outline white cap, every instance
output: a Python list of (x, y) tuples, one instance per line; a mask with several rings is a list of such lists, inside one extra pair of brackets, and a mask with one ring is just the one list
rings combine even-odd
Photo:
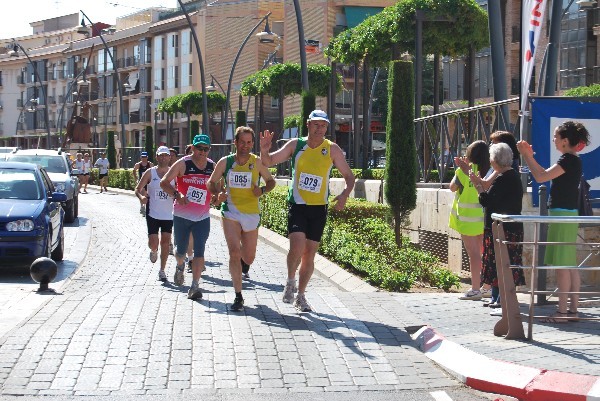
[(165, 154), (170, 155), (170, 151), (168, 147), (164, 146), (161, 146), (157, 149), (156, 154), (158, 155)]

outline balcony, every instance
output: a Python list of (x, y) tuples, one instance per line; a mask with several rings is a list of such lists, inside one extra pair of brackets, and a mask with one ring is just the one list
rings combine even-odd
[(56, 100), (54, 96), (49, 96), (47, 97), (48, 101), (48, 104), (56, 104)]
[(25, 85), (26, 83), (26, 81), (24, 77), (22, 76), (18, 76), (17, 79), (17, 84), (20, 85)]

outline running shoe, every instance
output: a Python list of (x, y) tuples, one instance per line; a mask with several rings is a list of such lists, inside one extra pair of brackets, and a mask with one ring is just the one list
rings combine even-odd
[(492, 290), (491, 287), (488, 289), (486, 289), (482, 286), (479, 291), (480, 291), (482, 298), (491, 298), (492, 294)]
[(158, 252), (156, 251), (150, 251), (150, 255), (149, 257), (151, 262), (154, 263), (157, 261), (158, 256)]
[(297, 291), (297, 288), (295, 282), (293, 284), (287, 283), (285, 286), (283, 294), (283, 302), (286, 303), (292, 303), (294, 299), (294, 293), (298, 292)]
[(300, 312), (308, 312), (313, 311), (308, 303), (304, 294), (298, 294), (294, 302), (293, 306)]
[(458, 299), (462, 300), (480, 300), (482, 297), (482, 295), (479, 290), (475, 290), (471, 289), (465, 293), (465, 294)]
[(167, 281), (167, 277), (165, 271), (163, 270), (159, 270), (158, 276), (160, 281), (165, 282)]
[(230, 307), (230, 310), (236, 312), (244, 310), (244, 302), (243, 298), (238, 298), (236, 297), (233, 303)]
[(194, 300), (197, 299), (202, 299), (202, 293), (197, 283), (193, 282), (192, 281), (192, 285), (190, 288), (188, 292), (188, 299)]
[(179, 265), (176, 267), (176, 271), (174, 275), (174, 281), (175, 285), (180, 286), (182, 286), (184, 283), (184, 265)]
[(243, 259), (241, 259), (242, 273), (243, 280), (244, 279), (250, 279), (249, 268), (250, 270), (250, 265), (246, 263)]

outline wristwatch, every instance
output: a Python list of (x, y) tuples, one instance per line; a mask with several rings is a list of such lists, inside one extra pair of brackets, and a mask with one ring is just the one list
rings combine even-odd
[(178, 191), (174, 191), (173, 196), (176, 200), (177, 198), (177, 197), (180, 193)]

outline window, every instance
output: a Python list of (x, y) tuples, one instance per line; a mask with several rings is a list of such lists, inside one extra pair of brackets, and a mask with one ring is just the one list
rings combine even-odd
[(279, 107), (279, 99), (277, 98), (272, 97), (271, 100), (271, 108), (276, 109), (280, 108)]
[(337, 94), (336, 95), (336, 107), (339, 108), (346, 109), (350, 109), (352, 104), (353, 95), (353, 91), (351, 90), (343, 90)]
[(169, 59), (171, 59), (179, 56), (179, 52), (178, 46), (179, 40), (178, 34), (173, 34), (169, 35), (169, 43), (167, 55)]
[(191, 54), (191, 32), (188, 30), (182, 32), (181, 45), (182, 52), (180, 53), (183, 55)]
[(179, 88), (179, 71), (178, 66), (170, 66), (169, 68), (168, 66), (167, 85), (167, 89)]
[(164, 38), (162, 37), (157, 37), (155, 38), (154, 49), (154, 61), (158, 62), (159, 61), (164, 60)]
[(98, 55), (97, 60), (98, 60), (97, 69), (98, 72), (104, 72), (105, 70), (105, 51), (106, 50), (102, 49), (98, 51)]
[(191, 63), (183, 63), (182, 65), (181, 82), (181, 87), (191, 86), (193, 81), (192, 78), (192, 71), (193, 71)]
[(162, 68), (155, 68), (154, 71), (154, 90), (164, 90), (164, 69)]

